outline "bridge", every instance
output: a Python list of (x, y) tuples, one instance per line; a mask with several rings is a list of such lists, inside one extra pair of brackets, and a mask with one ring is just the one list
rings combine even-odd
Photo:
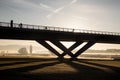
[[(68, 28), (52, 27), (48, 26), (34, 25), (24, 24), (12, 23), (4, 22), (0, 22), (0, 39), (7, 39), (24, 40), (35, 40), (46, 48), (50, 51), (54, 53), (54, 54), (58, 56), (58, 58), (63, 59), (66, 54), (67, 56), (67, 54), (73, 59), (77, 58), (77, 57), (85, 51), (96, 43), (107, 43), (120, 44), (120, 33), (114, 32), (98, 31), (89, 30), (75, 29)], [(71, 47), (67, 48), (59, 41), (73, 41), (75, 42)], [(63, 51), (62, 55), (45, 41), (49, 41), (59, 48)], [(87, 44), (85, 45), (74, 54), (72, 52), (75, 48), (82, 44), (83, 42), (87, 42)]]

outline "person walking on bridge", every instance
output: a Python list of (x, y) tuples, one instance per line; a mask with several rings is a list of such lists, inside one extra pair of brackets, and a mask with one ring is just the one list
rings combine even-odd
[(11, 20), (10, 23), (10, 27), (13, 28), (13, 20)]
[(21, 24), (20, 22), (19, 27), (22, 28), (22, 23)]

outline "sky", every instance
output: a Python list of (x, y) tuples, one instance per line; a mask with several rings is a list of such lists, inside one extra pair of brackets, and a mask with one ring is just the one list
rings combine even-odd
[[(16, 23), (21, 23), (39, 25), (44, 25), (58, 27), (68, 28), (83, 29), (93, 30), (104, 31), (116, 32), (120, 32), (120, 0), (0, 0), (0, 22), (10, 22), (10, 20), (12, 20)], [(0, 40), (0, 45), (16, 44), (25, 43), (25, 44), (40, 45), (34, 41), (16, 41), (4, 40)], [(117, 48), (120, 47), (120, 46), (117, 45)], [(116, 46), (115, 44), (114, 47)], [(108, 47), (110, 47), (109, 45)]]

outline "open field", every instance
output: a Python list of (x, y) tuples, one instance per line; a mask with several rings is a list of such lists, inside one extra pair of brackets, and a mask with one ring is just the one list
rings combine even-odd
[(54, 58), (35, 58), (17, 58), (13, 57), (15, 58), (0, 58), (0, 80), (120, 80), (120, 61), (104, 60), (82, 60), (70, 61), (66, 59), (67, 60), (61, 61), (60, 61)]

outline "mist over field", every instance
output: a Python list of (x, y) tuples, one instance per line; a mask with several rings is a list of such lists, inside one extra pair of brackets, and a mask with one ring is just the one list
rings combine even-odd
[[(34, 57), (39, 58), (37, 57), (42, 58), (53, 58), (57, 57), (55, 54), (46, 49), (41, 46), (32, 46), (32, 53), (30, 53), (30, 46), (32, 45), (27, 46), (29, 45), (1, 45), (0, 48), (0, 56), (3, 57), (8, 57), (6, 56), (11, 57), (16, 57), (14, 56), (19, 57), (32, 57), (36, 58)], [(120, 49), (112, 49), (100, 50), (96, 50), (90, 49), (84, 52), (84, 53), (79, 56), (78, 57), (78, 58), (83, 59), (109, 59), (113, 60), (116, 59), (120, 59)], [(70, 58), (70, 56), (66, 55), (65, 58)], [(73, 50), (75, 51), (71, 51), (74, 53), (78, 50)], [(61, 52), (62, 54), (62, 51), (58, 51)], [(39, 48), (41, 47), (42, 49)], [(20, 51), (21, 50), (23, 51)]]

